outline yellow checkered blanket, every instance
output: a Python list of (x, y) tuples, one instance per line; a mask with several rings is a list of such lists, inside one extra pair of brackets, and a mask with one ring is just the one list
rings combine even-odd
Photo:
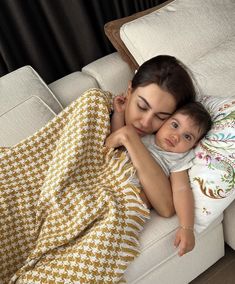
[(124, 154), (117, 150), (108, 150), (104, 146), (104, 141), (110, 130), (110, 115), (112, 103), (112, 97), (110, 93), (91, 88), (58, 115), (44, 127), (34, 134), (13, 147), (4, 149), (0, 147), (0, 283), (62, 283), (119, 283), (128, 265), (138, 253), (138, 236), (149, 213), (139, 197), (138, 190), (128, 183), (128, 177), (131, 173), (132, 166), (126, 166)]

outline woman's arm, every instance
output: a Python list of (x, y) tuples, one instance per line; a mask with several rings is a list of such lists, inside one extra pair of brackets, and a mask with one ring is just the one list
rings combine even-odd
[(172, 187), (174, 204), (177, 216), (178, 216), (180, 226), (177, 232), (175, 240), (175, 246), (179, 247), (179, 255), (181, 256), (186, 253), (190, 251), (194, 248), (195, 243), (194, 230), (193, 231), (194, 223), (194, 203), (193, 194), (190, 185), (188, 174), (187, 170), (179, 172), (171, 173), (170, 179)]
[(160, 215), (164, 217), (168, 217), (172, 216), (175, 212), (173, 204), (173, 198), (171, 189), (170, 182), (161, 168), (156, 162), (144, 145), (141, 141), (141, 139), (132, 126), (125, 126), (113, 133), (107, 138), (106, 142), (106, 146), (115, 148), (120, 146), (124, 146), (127, 150), (129, 154), (133, 164), (137, 172), (138, 177), (146, 195), (152, 206), (158, 213)]

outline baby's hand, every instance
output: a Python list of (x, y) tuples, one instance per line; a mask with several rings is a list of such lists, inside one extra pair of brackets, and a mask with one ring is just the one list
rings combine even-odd
[(125, 108), (125, 106), (126, 98), (124, 96), (120, 95), (119, 96), (115, 96), (113, 101), (114, 111), (120, 113), (120, 112), (124, 112)]
[(174, 244), (176, 247), (179, 247), (179, 251), (178, 254), (179, 256), (183, 256), (184, 254), (189, 252), (194, 248), (195, 244), (195, 238), (193, 230), (181, 228), (180, 227), (177, 231), (175, 239)]

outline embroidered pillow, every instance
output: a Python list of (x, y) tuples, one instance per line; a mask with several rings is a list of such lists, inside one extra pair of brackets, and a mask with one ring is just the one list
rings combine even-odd
[(197, 232), (201, 232), (217, 218), (235, 198), (234, 179), (235, 181), (235, 97), (227, 98), (227, 99), (218, 97), (206, 96), (200, 100), (211, 114), (213, 122), (213, 127), (195, 149), (196, 157), (194, 160), (194, 164), (190, 170), (189, 174), (195, 200), (195, 228)]

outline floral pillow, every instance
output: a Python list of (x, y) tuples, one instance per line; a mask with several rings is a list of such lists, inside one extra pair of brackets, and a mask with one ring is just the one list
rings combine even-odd
[(195, 203), (195, 229), (199, 233), (209, 226), (228, 206), (235, 198), (235, 188), (234, 184), (235, 180), (235, 97), (227, 98), (205, 96), (200, 100), (210, 113), (213, 121), (213, 127), (195, 149), (196, 156), (192, 167), (189, 172), (189, 175), (194, 195)]

